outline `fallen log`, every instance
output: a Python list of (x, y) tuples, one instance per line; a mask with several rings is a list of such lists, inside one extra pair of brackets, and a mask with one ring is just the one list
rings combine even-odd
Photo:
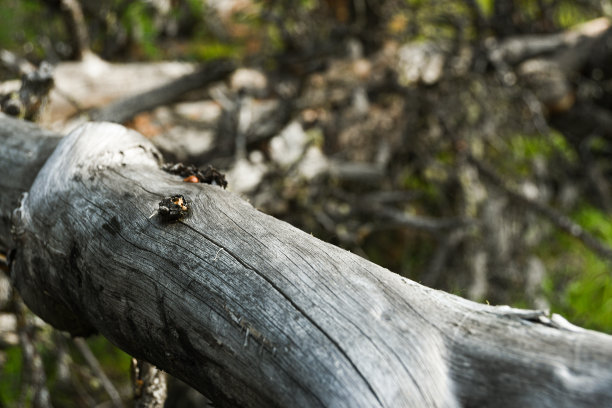
[[(569, 407), (606, 405), (612, 397), (612, 336), (575, 327), (556, 314), (480, 304), (427, 288), (255, 210), (240, 197), (217, 186), (189, 183), (160, 169), (161, 157), (154, 147), (138, 133), (111, 123), (88, 123), (63, 137), (30, 186), (25, 181), (21, 189), (28, 192), (14, 213), (10, 278), (29, 307), (49, 323), (76, 336), (99, 332), (134, 357), (151, 362), (206, 394), (218, 406), (367, 407), (540, 406)], [(0, 146), (19, 148), (15, 140), (27, 141), (33, 132), (29, 126), (0, 114)], [(180, 217), (164, 217), (156, 210), (164, 198), (183, 195), (185, 208)], [(46, 149), (33, 149), (22, 160), (40, 163)], [(19, 179), (11, 170), (0, 182), (0, 188)], [(3, 199), (0, 215), (6, 216), (8, 201)], [(9, 233), (2, 222), (0, 236)], [(2, 161), (9, 151), (0, 147)]]

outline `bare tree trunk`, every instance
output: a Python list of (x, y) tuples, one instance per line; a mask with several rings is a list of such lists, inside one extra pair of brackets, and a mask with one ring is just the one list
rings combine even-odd
[[(11, 265), (11, 279), (31, 310), (55, 326), (79, 336), (99, 332), (130, 354), (151, 363), (181, 379), (211, 398), (215, 406), (292, 407), (460, 406), (539, 407), (605, 406), (612, 397), (612, 337), (572, 326), (559, 315), (478, 304), (415, 283), (255, 210), (237, 195), (212, 185), (187, 183), (159, 169), (160, 155), (145, 138), (116, 124), (92, 123), (82, 126), (63, 139), (38, 174), (14, 216), (14, 252)], [(150, 216), (164, 197), (184, 195), (188, 209), (180, 220), (164, 220), (160, 213)], [(0, 158), (10, 154), (2, 147), (29, 137), (26, 125), (0, 115), (0, 129), (15, 129), (13, 135), (1, 131)], [(5, 199), (0, 214), (6, 216)], [(8, 234), (5, 222), (0, 234)], [(0, 188), (9, 182), (0, 178)]]

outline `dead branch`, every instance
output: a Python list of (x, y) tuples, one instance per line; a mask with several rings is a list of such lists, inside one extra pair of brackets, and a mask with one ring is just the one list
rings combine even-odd
[(138, 113), (149, 110), (159, 106), (174, 102), (188, 92), (205, 86), (216, 81), (224, 80), (235, 68), (234, 63), (227, 61), (215, 61), (205, 65), (195, 72), (188, 74), (154, 89), (135, 95), (120, 100), (104, 107), (91, 114), (93, 120), (117, 122), (121, 123), (131, 118)]
[(559, 211), (543, 203), (527, 197), (511, 188), (494, 170), (481, 161), (470, 155), (468, 158), (469, 163), (476, 167), (482, 176), (497, 188), (501, 189), (511, 200), (540, 215), (547, 219), (555, 226), (578, 240), (591, 250), (603, 258), (612, 260), (612, 249), (599, 240), (565, 215)]

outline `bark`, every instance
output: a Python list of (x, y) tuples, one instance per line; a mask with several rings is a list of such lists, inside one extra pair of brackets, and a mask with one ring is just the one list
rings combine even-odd
[[(100, 332), (125, 351), (180, 378), (212, 399), (215, 406), (371, 407), (380, 406), (500, 406), (569, 407), (606, 405), (612, 396), (612, 337), (575, 327), (558, 315), (479, 304), (422, 286), (261, 213), (233, 193), (212, 185), (183, 183), (179, 177), (160, 171), (160, 155), (145, 138), (116, 124), (89, 123), (64, 137), (30, 186), (21, 186), (29, 191), (14, 216), (15, 250), (11, 265), (11, 279), (30, 308), (57, 328), (79, 335)], [(190, 209), (182, 219), (169, 223), (153, 213), (162, 197), (183, 194)], [(0, 128), (14, 128), (14, 133), (3, 132), (1, 146), (31, 137), (26, 125), (0, 115)], [(9, 211), (4, 200), (0, 209), (3, 216)], [(4, 223), (0, 235), (9, 234)]]

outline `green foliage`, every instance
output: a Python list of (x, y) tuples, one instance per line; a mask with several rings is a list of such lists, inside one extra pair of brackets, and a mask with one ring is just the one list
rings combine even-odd
[(609, 245), (612, 245), (612, 222), (609, 216), (601, 211), (592, 207), (583, 207), (576, 215), (577, 221), (587, 229), (598, 236)]
[(496, 145), (489, 153), (504, 174), (512, 174), (514, 179), (518, 176), (523, 177), (529, 177), (533, 172), (535, 163), (541, 160), (545, 162), (547, 167), (552, 173), (556, 167), (565, 168), (571, 167), (577, 163), (577, 156), (575, 151), (571, 148), (562, 134), (556, 131), (552, 130), (547, 135), (536, 134), (531, 134), (517, 133), (510, 135), (502, 145)]
[[(48, 13), (43, 6), (42, 2), (35, 0), (2, 0), (0, 3), (0, 49), (6, 49), (14, 52), (19, 55), (26, 55), (33, 59), (42, 59), (45, 54), (40, 39), (53, 35), (61, 24), (58, 24), (58, 18), (49, 18)], [(45, 20), (45, 24), (41, 25), (40, 20)]]
[[(543, 241), (539, 246), (539, 256), (546, 263), (549, 274), (543, 288), (549, 299), (553, 310), (563, 315), (574, 323), (591, 329), (612, 332), (612, 275), (609, 262), (596, 255), (589, 249), (563, 232), (556, 231), (550, 240)], [(507, 139), (507, 144), (499, 148), (497, 165), (506, 173), (529, 178), (533, 173), (533, 165), (538, 160), (542, 160), (550, 173), (550, 177), (560, 179), (564, 174), (553, 175), (556, 167), (568, 169), (577, 164), (578, 160), (576, 153), (561, 134), (552, 130), (548, 135), (528, 134), (517, 133)], [(605, 212), (584, 204), (573, 214), (574, 221), (612, 247), (612, 220)], [(510, 152), (511, 155), (504, 157), (504, 152)]]
[(311, 11), (315, 9), (315, 8), (319, 6), (319, 1), (317, 0), (300, 0), (299, 3), (300, 3), (300, 7), (304, 8), (305, 11)]
[(552, 131), (547, 135), (533, 135), (517, 134), (510, 138), (509, 142), (511, 151), (514, 155), (513, 160), (524, 161), (532, 160), (539, 157), (549, 160), (555, 156), (563, 159), (571, 163), (577, 159), (575, 153), (568, 144), (564, 136), (557, 131)]
[[(559, 236), (557, 241), (547, 245), (545, 249), (548, 263), (551, 267), (551, 272), (545, 286), (545, 290), (552, 304), (553, 310), (562, 314), (574, 323), (590, 329), (612, 333), (612, 266), (609, 261), (604, 260), (582, 245), (577, 244), (575, 240), (566, 236)], [(612, 221), (608, 215), (601, 211), (589, 206), (583, 206), (575, 215), (575, 220), (587, 230), (602, 240), (608, 245), (612, 246)]]
[(146, 3), (139, 1), (134, 1), (129, 4), (122, 18), (122, 23), (127, 29), (133, 40), (142, 50), (147, 57), (154, 59), (160, 57), (161, 52), (157, 44), (157, 39), (159, 34), (156, 28), (152, 17), (149, 13)]
[(487, 17), (492, 15), (493, 13), (494, 0), (476, 0), (476, 2), (480, 8), (483, 14), (483, 15), (487, 16)]
[[(106, 393), (97, 379), (88, 368), (82, 356), (75, 347), (68, 342), (69, 359), (67, 361), (71, 379), (68, 385), (57, 377), (58, 357), (56, 341), (66, 342), (68, 339), (58, 339), (58, 333), (45, 326), (37, 335), (36, 345), (42, 359), (47, 379), (47, 386), (51, 394), (53, 405), (67, 408), (83, 406), (84, 402), (79, 400), (74, 385), (83, 388), (93, 398), (99, 402), (107, 399)], [(98, 360), (105, 373), (114, 384), (118, 385), (129, 384), (129, 370), (131, 357), (113, 345), (102, 336), (95, 336), (87, 340), (88, 345)], [(22, 386), (24, 379), (23, 355), (20, 347), (16, 346), (2, 351), (6, 354), (6, 360), (0, 371), (0, 407), (14, 407), (21, 398)], [(26, 407), (31, 399), (31, 390), (26, 388)]]
[(243, 45), (238, 44), (223, 42), (212, 39), (212, 40), (202, 42), (194, 45), (189, 48), (189, 56), (197, 60), (212, 60), (222, 58), (233, 58), (243, 53)]
[(423, 176), (419, 174), (415, 174), (414, 170), (406, 166), (402, 175), (402, 187), (407, 190), (424, 194), (423, 195), (425, 200), (433, 203), (439, 201), (440, 195), (442, 194), (437, 184), (430, 181), (436, 176), (440, 176), (441, 174), (432, 170), (428, 172), (426, 168)]
[(271, 25), (267, 25), (267, 36), (271, 49), (277, 52), (282, 50), (284, 45), (282, 36), (280, 30), (277, 26)]
[(581, 274), (580, 278), (570, 284), (567, 290), (567, 301), (571, 309), (573, 319), (585, 327), (607, 332), (612, 334), (612, 279), (610, 276), (610, 264), (597, 259), (591, 255), (587, 257), (586, 268)]
[(580, 4), (573, 0), (568, 1), (561, 1), (556, 11), (555, 16), (556, 22), (560, 27), (567, 28), (572, 26), (589, 20), (598, 17), (595, 7), (590, 8)]
[(108, 341), (104, 336), (96, 336), (87, 339), (87, 342), (92, 351), (103, 367), (108, 377), (116, 383), (127, 383), (129, 380), (129, 370), (131, 359), (131, 357)]
[(18, 400), (20, 393), (20, 386), (23, 373), (22, 368), (22, 353), (19, 347), (15, 346), (5, 350), (6, 356), (6, 360), (0, 372), (0, 406), (11, 406), (10, 402)]

